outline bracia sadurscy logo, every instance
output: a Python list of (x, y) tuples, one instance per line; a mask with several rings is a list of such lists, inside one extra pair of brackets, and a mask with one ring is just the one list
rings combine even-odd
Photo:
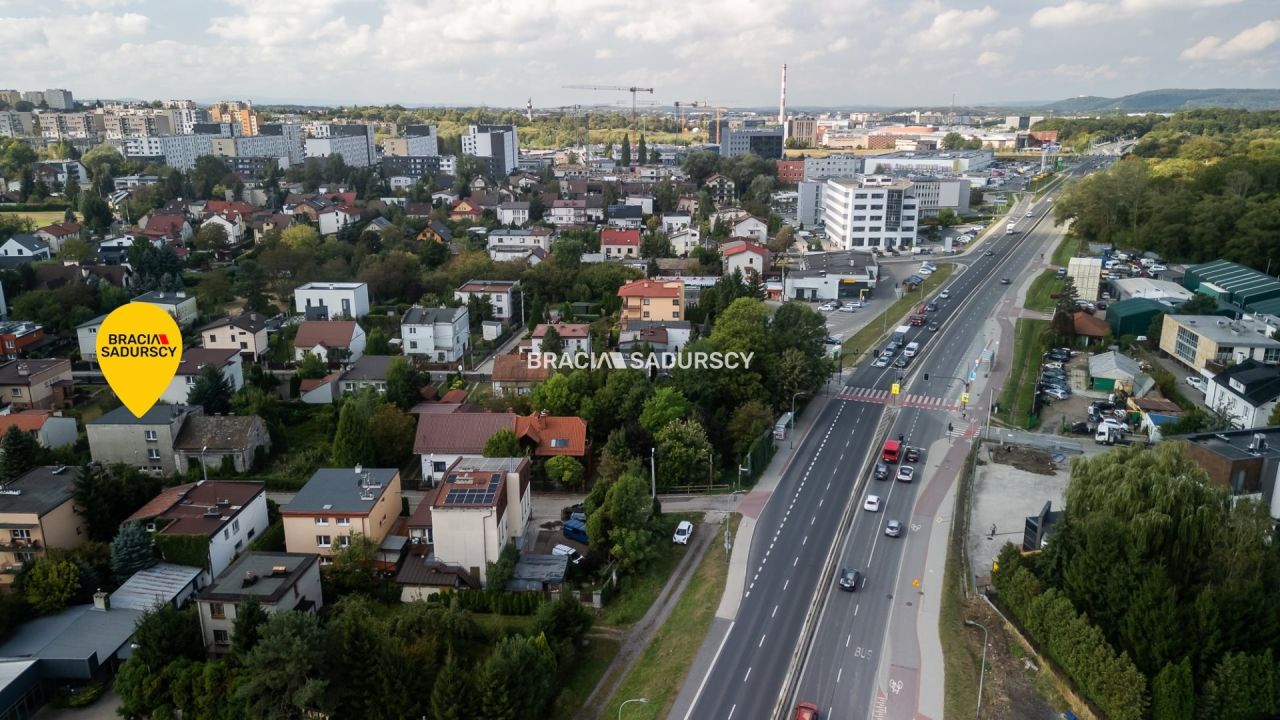
[(174, 356), (179, 349), (170, 342), (168, 335), (164, 333), (109, 333), (107, 337), (107, 341), (100, 349), (98, 354), (102, 357), (129, 358), (165, 358)]

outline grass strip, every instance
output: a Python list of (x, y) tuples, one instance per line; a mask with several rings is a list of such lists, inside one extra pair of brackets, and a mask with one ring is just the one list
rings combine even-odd
[[(599, 623), (608, 626), (628, 626), (642, 619), (660, 593), (688, 548), (684, 545), (677, 545), (673, 543), (660, 543), (657, 557), (636, 574), (621, 576), (617, 591), (602, 612)], [(661, 528), (655, 531), (659, 538), (670, 538), (680, 520), (689, 520), (696, 524), (700, 518), (701, 513), (664, 513), (661, 517)]]
[(1027, 292), (1024, 307), (1029, 310), (1048, 312), (1054, 309), (1056, 301), (1052, 296), (1059, 293), (1063, 289), (1064, 281), (1056, 277), (1055, 270), (1045, 270), (1032, 282)]
[(1010, 370), (1001, 394), (997, 416), (1010, 425), (1020, 428), (1027, 428), (1040, 366), (1040, 360), (1044, 351), (1043, 334), (1050, 324), (1048, 320), (1020, 318), (1016, 321), (1014, 347)]
[(560, 690), (546, 716), (550, 720), (571, 720), (581, 708), (613, 661), (621, 646), (620, 640), (612, 637), (597, 635), (588, 635), (585, 647), (579, 648), (566, 668), (562, 668), (557, 677), (557, 686)]
[(1065, 268), (1068, 264), (1070, 259), (1076, 256), (1082, 246), (1082, 240), (1068, 232), (1064, 236), (1052, 254), (1051, 259), (1051, 263), (1056, 266)]
[[(667, 619), (623, 680), (599, 716), (603, 718), (617, 718), (621, 702), (633, 698), (648, 698), (648, 703), (634, 703), (626, 708), (626, 720), (653, 720), (666, 717), (712, 623), (726, 583), (730, 557), (719, 541), (713, 541)], [(729, 515), (730, 535), (735, 534), (740, 514)]]
[(944, 713), (946, 718), (967, 718), (974, 709), (980, 672), (981, 643), (974, 640), (981, 636), (964, 625), (966, 605), (964, 586), (968, 581), (963, 555), (972, 484), (973, 456), (979, 446), (976, 442), (965, 463), (959, 482), (948, 545), (939, 617), (939, 633), (943, 654), (945, 680), (944, 685)]

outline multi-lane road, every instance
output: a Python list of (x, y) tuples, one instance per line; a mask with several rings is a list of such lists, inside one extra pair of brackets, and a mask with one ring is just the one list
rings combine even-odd
[[(930, 317), (942, 325), (937, 332), (915, 327), (907, 340), (920, 340), (923, 350), (907, 369), (860, 367), (849, 374), (840, 399), (828, 403), (795, 453), (756, 525), (741, 604), (705, 675), (689, 678), (698, 690), (684, 718), (770, 719), (785, 690), (788, 711), (796, 699), (818, 704), (824, 718), (872, 718), (872, 705), (889, 691), (882, 684), (894, 683), (896, 703), (875, 713), (875, 717), (914, 718), (920, 683), (942, 683), (942, 678), (920, 678), (919, 646), (912, 631), (887, 637), (891, 613), (900, 613), (893, 625), (907, 627), (902, 621), (911, 578), (902, 568), (904, 556), (918, 557), (912, 546), (928, 542), (928, 526), (916, 533), (914, 511), (925, 477), (911, 484), (869, 479), (885, 437), (905, 436), (909, 444), (920, 448), (945, 435), (964, 386), (951, 378), (963, 378), (971, 368), (984, 324), (1012, 284), (1001, 284), (1028, 269), (1044, 254), (1053, 231), (1047, 200), (1033, 205), (1025, 200), (1016, 210), (1018, 233), (987, 239), (981, 251), (954, 260), (961, 266), (948, 287), (949, 296)], [(827, 562), (833, 549), (837, 554), (836, 566), (862, 569), (865, 580), (855, 593), (841, 591)], [(886, 391), (904, 374), (902, 392), (911, 402), (885, 402)], [(882, 496), (882, 509), (876, 513), (862, 511), (862, 500), (868, 492)], [(884, 536), (887, 519), (899, 519), (907, 528), (901, 538)], [(1070, 171), (1077, 175), (1097, 167), (1102, 161), (1090, 160)]]

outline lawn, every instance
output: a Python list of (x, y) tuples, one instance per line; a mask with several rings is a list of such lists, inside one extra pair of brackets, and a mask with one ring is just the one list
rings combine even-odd
[(577, 651), (567, 668), (557, 674), (556, 684), (560, 689), (553, 704), (545, 716), (550, 720), (571, 720), (581, 708), (613, 661), (619, 651), (621, 643), (618, 639), (606, 636), (589, 634), (586, 641), (587, 645)]
[(1041, 337), (1050, 324), (1048, 320), (1021, 318), (1015, 324), (1015, 339), (1010, 371), (1000, 396), (998, 416), (1011, 426), (1029, 429), (1031, 411), (1041, 358), (1045, 349)]
[[(599, 621), (602, 625), (617, 626), (631, 625), (643, 617), (660, 593), (680, 560), (688, 550), (687, 546), (660, 542), (658, 556), (639, 573), (622, 577), (612, 599), (605, 607)], [(678, 522), (682, 520), (698, 521), (701, 513), (676, 513), (661, 515), (661, 527), (658, 531), (659, 538), (669, 538), (673, 533)]]
[(924, 284), (896, 301), (888, 310), (872, 319), (868, 325), (844, 342), (842, 350), (842, 356), (845, 366), (858, 363), (860, 355), (872, 352), (879, 346), (882, 336), (886, 334), (886, 328), (896, 327), (897, 323), (937, 290), (947, 283), (954, 270), (954, 264), (939, 264), (937, 271), (925, 279)]
[(510, 615), (505, 615), (490, 613), (472, 613), (473, 618), (482, 631), (495, 642), (504, 637), (518, 633), (528, 636), (531, 632), (534, 620), (534, 616)]
[(1051, 257), (1052, 264), (1059, 267), (1066, 267), (1070, 259), (1075, 256), (1082, 246), (1082, 240), (1074, 235), (1067, 233), (1055, 249)]
[(981, 643), (974, 643), (979, 634), (964, 625), (966, 607), (963, 583), (967, 582), (967, 570), (962, 560), (964, 551), (964, 536), (967, 523), (958, 520), (966, 515), (971, 492), (972, 456), (978, 451), (975, 444), (965, 464), (956, 498), (957, 508), (954, 514), (948, 544), (948, 553), (945, 565), (939, 621), (939, 631), (945, 669), (944, 700), (945, 718), (966, 718), (974, 707), (980, 670)]
[(6, 215), (15, 215), (29, 219), (36, 229), (54, 223), (63, 221), (65, 216), (65, 211), (18, 211), (16, 212), (5, 212)]
[[(729, 557), (718, 542), (712, 542), (671, 613), (619, 686), (599, 717), (612, 718), (617, 716), (621, 701), (632, 698), (648, 697), (649, 703), (634, 703), (626, 709), (627, 720), (652, 719), (666, 717), (702, 643), (712, 623), (726, 583)], [(740, 516), (736, 514), (730, 516), (730, 533), (734, 532)]]
[(1033, 281), (1028, 290), (1024, 305), (1026, 309), (1045, 312), (1052, 311), (1057, 303), (1053, 296), (1060, 292), (1064, 284), (1063, 280), (1056, 277), (1055, 270), (1050, 269), (1044, 271)]

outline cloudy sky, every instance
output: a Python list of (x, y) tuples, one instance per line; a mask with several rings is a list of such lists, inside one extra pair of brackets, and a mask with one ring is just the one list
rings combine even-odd
[(1052, 100), (1078, 95), (1116, 96), (1152, 88), (1280, 87), (1280, 0), (590, 0), (203, 0), (0, 0), (0, 46), (6, 50), (0, 85), (17, 89), (69, 88), (80, 98), (188, 98), (204, 101), (239, 98), (267, 102), (523, 105), (529, 96), (541, 108), (576, 103), (629, 103), (629, 94), (563, 89), (566, 84), (642, 85), (657, 88), (651, 99), (665, 104), (703, 100), (733, 106), (776, 104), (781, 64), (789, 64), (789, 105), (921, 105), (993, 101)]

